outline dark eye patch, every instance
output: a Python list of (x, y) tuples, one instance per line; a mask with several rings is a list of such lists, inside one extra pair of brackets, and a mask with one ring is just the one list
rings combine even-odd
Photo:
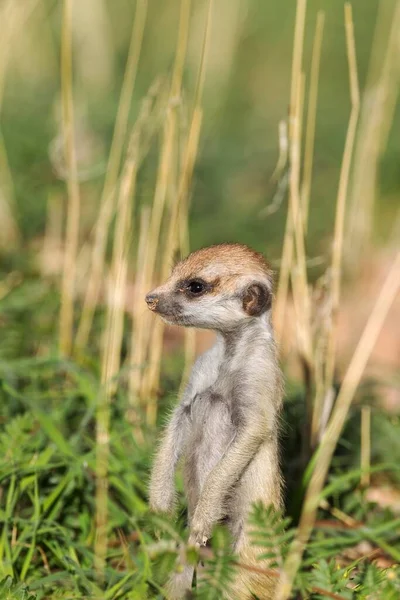
[(201, 279), (196, 278), (185, 280), (180, 282), (178, 286), (178, 291), (184, 293), (187, 297), (192, 298), (200, 297), (211, 289), (211, 286)]
[(193, 280), (188, 283), (187, 288), (190, 292), (191, 294), (196, 295), (202, 294), (205, 290), (206, 288), (205, 284), (201, 281), (197, 280)]

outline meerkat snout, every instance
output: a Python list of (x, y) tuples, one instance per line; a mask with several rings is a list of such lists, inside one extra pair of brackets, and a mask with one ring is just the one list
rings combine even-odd
[(145, 300), (147, 304), (149, 309), (153, 311), (156, 309), (159, 299), (157, 295), (153, 293), (150, 293), (146, 295)]
[(175, 266), (168, 280), (145, 297), (150, 310), (158, 313), (167, 323), (211, 329), (225, 330), (234, 328), (249, 319), (258, 317), (270, 310), (272, 293), (272, 273), (263, 256), (247, 247), (239, 244), (222, 244), (198, 250), (194, 252)]

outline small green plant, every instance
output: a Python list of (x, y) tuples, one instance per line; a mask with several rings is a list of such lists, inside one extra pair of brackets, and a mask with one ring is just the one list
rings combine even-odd
[(28, 586), (22, 583), (14, 583), (11, 576), (8, 576), (0, 581), (0, 597), (4, 600), (36, 600), (36, 595), (30, 592)]

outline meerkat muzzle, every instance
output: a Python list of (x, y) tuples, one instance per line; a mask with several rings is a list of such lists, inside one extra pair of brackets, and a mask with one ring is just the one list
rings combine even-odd
[(159, 297), (156, 295), (151, 293), (146, 295), (145, 299), (149, 309), (153, 311), (155, 310), (159, 301)]

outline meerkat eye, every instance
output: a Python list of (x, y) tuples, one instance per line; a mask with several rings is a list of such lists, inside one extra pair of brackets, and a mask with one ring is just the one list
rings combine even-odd
[(187, 290), (193, 295), (198, 295), (202, 294), (205, 290), (206, 289), (206, 285), (201, 281), (197, 280), (193, 280), (187, 283)]

